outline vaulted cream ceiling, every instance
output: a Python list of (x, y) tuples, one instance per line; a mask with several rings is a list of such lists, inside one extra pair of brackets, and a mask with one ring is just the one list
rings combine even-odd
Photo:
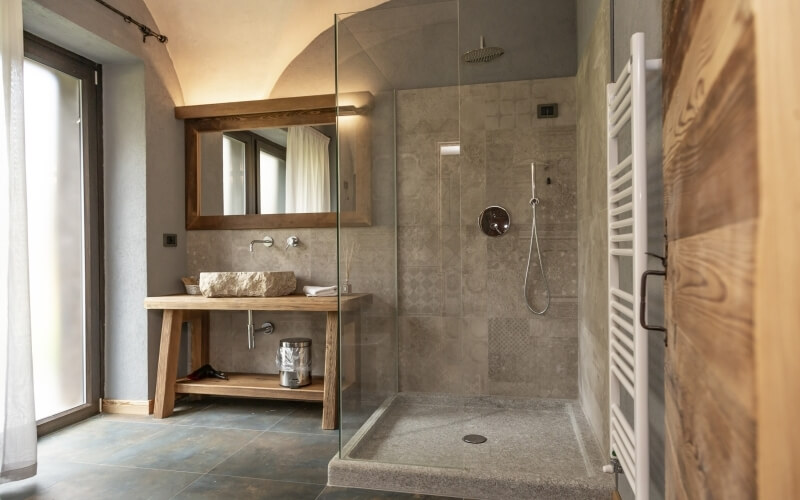
[(317, 36), (332, 25), (335, 13), (357, 12), (382, 4), (385, 0), (144, 0), (158, 26), (158, 30), (169, 37), (167, 46), (183, 91), (185, 105), (263, 99), (268, 97), (276, 81), (290, 62)]

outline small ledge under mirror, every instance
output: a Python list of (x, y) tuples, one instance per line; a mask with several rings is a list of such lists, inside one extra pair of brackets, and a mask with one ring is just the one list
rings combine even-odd
[[(371, 224), (371, 160), (369, 114), (372, 102), (371, 94), (364, 92), (340, 96), (341, 104), (338, 108), (334, 94), (243, 102), (175, 107), (175, 117), (185, 120), (186, 164), (186, 229), (251, 229), (336, 227), (336, 206), (340, 207), (341, 224), (349, 226), (367, 226)], [(337, 145), (340, 170), (337, 177)]]

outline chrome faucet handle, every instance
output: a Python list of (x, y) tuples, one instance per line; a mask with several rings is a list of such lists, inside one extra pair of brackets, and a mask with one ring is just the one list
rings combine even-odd
[(286, 241), (286, 245), (285, 249), (287, 249), (290, 247), (297, 247), (300, 243), (300, 239), (296, 236), (289, 236)]

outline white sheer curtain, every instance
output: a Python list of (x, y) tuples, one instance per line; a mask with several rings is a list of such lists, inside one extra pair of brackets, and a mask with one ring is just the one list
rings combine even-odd
[(0, 57), (2, 93), (0, 131), (0, 483), (22, 479), (36, 474), (36, 426), (34, 408), (28, 272), (26, 189), (24, 153), (23, 88), (23, 36), (21, 0), (0, 0)]
[(286, 164), (286, 213), (331, 212), (330, 201), (330, 169), (329, 148), (330, 138), (311, 127), (298, 127), (289, 127), (287, 139)]

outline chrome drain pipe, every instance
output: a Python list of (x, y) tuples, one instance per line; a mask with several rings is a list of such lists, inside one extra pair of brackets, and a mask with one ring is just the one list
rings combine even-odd
[(253, 321), (253, 314), (252, 310), (248, 310), (248, 323), (247, 327), (248, 343), (248, 350), (251, 350), (255, 348), (255, 333), (268, 334), (272, 334), (274, 330), (274, 325), (270, 322), (264, 322), (259, 328), (255, 328)]

